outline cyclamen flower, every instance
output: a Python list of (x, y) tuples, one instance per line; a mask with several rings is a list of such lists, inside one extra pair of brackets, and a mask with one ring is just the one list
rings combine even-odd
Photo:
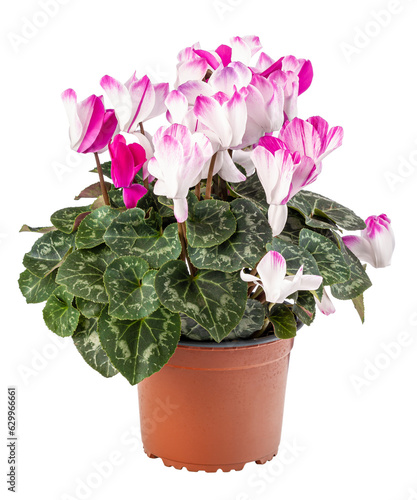
[(103, 96), (92, 95), (78, 104), (75, 90), (69, 89), (62, 93), (61, 97), (66, 110), (70, 126), (69, 134), (70, 132), (71, 149), (81, 153), (91, 153), (101, 152), (107, 149), (107, 147), (117, 128), (117, 119), (114, 110), (106, 110), (104, 106)]
[(315, 290), (319, 288), (323, 279), (321, 276), (311, 275), (303, 275), (303, 267), (302, 265), (294, 276), (286, 276), (286, 270), (287, 270), (285, 258), (279, 253), (275, 251), (269, 251), (261, 260), (257, 267), (259, 278), (247, 273), (242, 270), (240, 274), (242, 280), (248, 282), (253, 282), (263, 288), (267, 302), (276, 303), (283, 303), (286, 298), (298, 290)]
[(140, 170), (146, 161), (146, 154), (145, 150), (139, 143), (135, 142), (127, 145), (126, 137), (132, 141), (133, 136), (130, 134), (117, 134), (109, 146), (109, 150), (112, 162), (111, 167), (111, 177), (116, 188), (123, 188), (123, 198), (126, 208), (130, 209), (136, 207), (138, 201), (147, 193), (147, 189), (140, 184), (132, 184), (136, 175)]
[(319, 310), (326, 316), (332, 314), (336, 312), (335, 306), (334, 305), (330, 298), (325, 289), (323, 291), (323, 295), (321, 301), (316, 297), (314, 295), (315, 302)]
[(138, 79), (135, 72), (132, 76), (124, 85), (117, 80), (107, 75), (101, 79), (100, 84), (113, 104), (120, 128), (124, 132), (134, 132), (138, 127), (140, 122), (144, 122), (165, 112), (165, 108), (164, 101), (169, 91), (169, 87), (168, 83), (164, 83), (153, 85), (146, 75)]
[(286, 205), (290, 198), (315, 179), (316, 166), (311, 158), (304, 156), (301, 157), (299, 153), (292, 154), (278, 138), (267, 136), (260, 139), (259, 144), (253, 151), (252, 158), (254, 164), (260, 181), (265, 191), (267, 203), (269, 204), (268, 217), (269, 222), (273, 231), (273, 237), (281, 233), (287, 220), (288, 209)]
[(370, 264), (376, 268), (386, 267), (390, 265), (392, 256), (395, 246), (395, 237), (391, 225), (391, 221), (384, 213), (379, 216), (371, 216), (366, 219), (366, 228), (361, 232), (361, 236), (344, 236), (343, 240), (346, 246), (361, 260)]
[(188, 209), (187, 196), (190, 188), (195, 186), (200, 180), (203, 167), (213, 154), (212, 147), (208, 138), (200, 133), (191, 133), (187, 127), (177, 124), (158, 129), (153, 138), (155, 151), (154, 156), (149, 162), (148, 167), (150, 173), (158, 179), (154, 187), (154, 193), (173, 199), (175, 217), (180, 224), (188, 218)]
[(309, 118), (305, 121), (298, 118), (285, 122), (278, 136), (285, 144), (286, 148), (293, 153), (296, 152), (302, 157), (307, 157), (312, 158), (316, 166), (316, 170), (313, 180), (319, 175), (322, 169), (321, 163), (323, 159), (336, 149), (342, 145), (343, 135), (343, 128), (339, 126), (333, 127), (329, 130), (328, 122), (319, 116), (314, 116)]

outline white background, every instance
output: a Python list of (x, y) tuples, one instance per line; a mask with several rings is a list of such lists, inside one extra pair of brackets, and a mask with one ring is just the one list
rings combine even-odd
[[(332, 0), (217, 0), (135, 1), (65, 0), (46, 18), (38, 0), (1, 3), (1, 210), (1, 368), (2, 372), (0, 433), (2, 462), (1, 495), (7, 494), (5, 474), (6, 446), (6, 385), (18, 386), (19, 460), (17, 499), (34, 500), (141, 498), (195, 500), (303, 499), (410, 500), (417, 499), (416, 360), (417, 298), (415, 294), (415, 204), (417, 181), (416, 1), (410, 0), (352, 0), (343, 2)], [(306, 118), (317, 113), (345, 129), (344, 146), (325, 160), (324, 172), (312, 189), (353, 208), (362, 217), (386, 212), (391, 218), (398, 242), (391, 269), (368, 269), (375, 286), (366, 293), (366, 324), (362, 326), (351, 304), (336, 302), (337, 314), (329, 317), (320, 316), (311, 328), (304, 327), (297, 337), (291, 360), (281, 450), (287, 450), (266, 466), (247, 465), (242, 472), (208, 474), (163, 467), (161, 461), (146, 458), (136, 437), (138, 414), (136, 390), (120, 376), (105, 381), (83, 362), (70, 340), (57, 339), (42, 323), (42, 304), (27, 306), (16, 285), (23, 256), (37, 236), (17, 233), (22, 223), (48, 226), (50, 213), (70, 204), (81, 189), (95, 180), (87, 171), (94, 166), (92, 157), (69, 153), (66, 119), (59, 94), (70, 86), (83, 98), (101, 91), (99, 80), (105, 73), (124, 81), (137, 69), (139, 77), (146, 72), (155, 81), (174, 81), (177, 51), (199, 40), (205, 48), (213, 49), (234, 35), (259, 34), (265, 51), (275, 58), (289, 54), (312, 60), (315, 75), (312, 86), (299, 100), (299, 117)], [(119, 458), (107, 478), (96, 477), (94, 464)], [(26, 19), (45, 24), (29, 36)], [(384, 344), (397, 343), (396, 355), (384, 355)], [(75, 491), (81, 480), (94, 486), (89, 492)], [(391, 14), (375, 18), (376, 13), (390, 10)], [(404, 158), (411, 163), (401, 168)]]

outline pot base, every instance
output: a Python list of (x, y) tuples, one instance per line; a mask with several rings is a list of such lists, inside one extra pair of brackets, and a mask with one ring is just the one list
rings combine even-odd
[[(202, 471), (210, 473), (216, 473), (219, 469), (225, 472), (229, 472), (233, 470), (237, 471), (241, 471), (248, 462), (244, 462), (235, 464), (215, 465), (192, 464), (180, 462), (157, 456), (145, 450), (144, 451), (148, 457), (154, 459), (160, 458), (166, 467), (175, 467), (173, 468), (180, 470), (185, 467), (189, 472), (195, 472)], [(271, 460), (275, 457), (277, 453), (275, 452), (256, 460), (254, 460), (256, 464), (264, 464)]]

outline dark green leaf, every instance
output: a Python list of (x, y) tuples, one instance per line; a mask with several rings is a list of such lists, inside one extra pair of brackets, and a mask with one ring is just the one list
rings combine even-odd
[(229, 341), (229, 340), (244, 339), (252, 337), (254, 333), (262, 328), (265, 320), (265, 308), (258, 300), (248, 299), (246, 307), (242, 318), (238, 325), (236, 326), (224, 340)]
[(40, 303), (46, 301), (58, 286), (55, 282), (57, 271), (54, 271), (43, 278), (38, 277), (34, 275), (27, 270), (21, 273), (18, 283), (21, 292), (26, 299), (26, 303)]
[(113, 365), (132, 385), (137, 384), (147, 377), (160, 370), (168, 361), (176, 349), (180, 337), (181, 325), (179, 315), (171, 312), (161, 306), (148, 317), (138, 320), (120, 320), (109, 315), (106, 308), (99, 318), (99, 335), (101, 344), (109, 357)]
[(103, 280), (104, 273), (107, 267), (116, 257), (105, 245), (89, 250), (77, 250), (71, 254), (60, 268), (58, 272), (57, 279), (58, 283), (67, 286), (68, 291), (78, 297), (100, 303), (107, 303), (108, 299)]
[(272, 324), (274, 328), (274, 332), (276, 337), (283, 339), (288, 339), (296, 336), (297, 330), (297, 324), (295, 318), (293, 314), (289, 308), (283, 304), (275, 304), (270, 312), (269, 319)]
[(254, 267), (259, 260), (264, 256), (266, 244), (272, 240), (272, 232), (268, 222), (261, 210), (256, 207), (252, 202), (244, 199), (236, 199), (231, 204), (231, 208), (237, 222), (237, 228), (235, 233), (226, 241), (222, 244), (218, 246), (210, 248), (195, 248), (189, 247), (189, 256), (191, 261), (197, 268), (202, 269), (223, 270), (221, 271), (231, 272), (239, 270), (245, 267)]
[(111, 363), (109, 358), (102, 347), (99, 339), (98, 330), (98, 318), (87, 318), (81, 315), (76, 331), (72, 337), (75, 345), (78, 351), (86, 362), (90, 366), (106, 378), (114, 377), (118, 372)]
[(53, 332), (62, 337), (72, 336), (77, 326), (80, 314), (78, 310), (72, 306), (74, 296), (66, 290), (66, 286), (61, 286), (56, 288), (52, 295), (49, 297), (43, 310), (43, 316), (46, 326)]
[(182, 312), (196, 321), (208, 331), (214, 340), (219, 342), (230, 333), (242, 318), (245, 309), (247, 297), (247, 284), (241, 280), (239, 274), (231, 274), (215, 271), (201, 271), (194, 277), (189, 275), (186, 264), (181, 261), (172, 261), (163, 265), (156, 276), (155, 287), (159, 298), (164, 306), (174, 312)]
[[(102, 163), (101, 166), (104, 176), (109, 177), (107, 178), (111, 179), (111, 161), (109, 161)], [(90, 172), (98, 174), (97, 169), (97, 167), (90, 171)]]
[(269, 206), (266, 200), (265, 192), (261, 183), (256, 173), (246, 178), (246, 181), (240, 182), (242, 183), (229, 184), (229, 187), (234, 194), (240, 197), (248, 200), (256, 204), (261, 210), (268, 211)]
[(131, 256), (126, 256), (115, 259), (108, 267), (104, 275), (104, 282), (109, 298), (109, 314), (119, 319), (139, 319), (149, 315), (159, 307), (160, 303), (154, 287), (155, 281), (156, 270), (149, 270), (149, 266), (147, 262), (139, 257)]
[(85, 218), (81, 223), (76, 234), (75, 242), (78, 249), (86, 249), (96, 247), (104, 242), (104, 235), (107, 229), (115, 218), (119, 216), (120, 212), (119, 211), (108, 206), (104, 206), (95, 210), (85, 217)]
[(358, 313), (362, 323), (364, 323), (365, 319), (365, 313), (364, 298), (363, 294), (361, 294), (357, 297), (352, 299), (353, 304), (355, 308)]
[(180, 312), (181, 326), (181, 333), (186, 337), (192, 340), (201, 341), (213, 341), (213, 340), (208, 331), (200, 325), (194, 320), (186, 315)]
[(53, 226), (49, 227), (31, 227), (25, 224), (23, 224), (19, 232), (31, 232), (45, 234), (52, 231), (54, 231), (57, 229)]
[(105, 305), (103, 303), (99, 303), (84, 299), (80, 297), (76, 297), (76, 304), (77, 308), (85, 318), (98, 318), (100, 315)]
[(81, 207), (71, 207), (62, 209), (55, 212), (51, 217), (51, 221), (54, 226), (61, 231), (68, 234), (72, 233), (79, 225), (84, 218), (89, 214), (91, 210), (90, 206), (83, 206)]
[(301, 322), (307, 325), (309, 325), (314, 321), (316, 312), (316, 305), (314, 297), (312, 293), (308, 291), (299, 291), (296, 299), (292, 309), (294, 314), (298, 317)]

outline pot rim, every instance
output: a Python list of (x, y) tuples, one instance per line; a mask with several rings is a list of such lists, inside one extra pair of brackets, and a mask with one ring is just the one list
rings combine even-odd
[(240, 339), (222, 342), (218, 343), (214, 341), (195, 341), (190, 339), (186, 340), (179, 340), (178, 346), (182, 347), (207, 348), (218, 348), (222, 349), (229, 348), (245, 347), (258, 345), (270, 343), (275, 341), (288, 340), (292, 339), (282, 339), (278, 338), (273, 334), (269, 335), (264, 337), (248, 339)]

